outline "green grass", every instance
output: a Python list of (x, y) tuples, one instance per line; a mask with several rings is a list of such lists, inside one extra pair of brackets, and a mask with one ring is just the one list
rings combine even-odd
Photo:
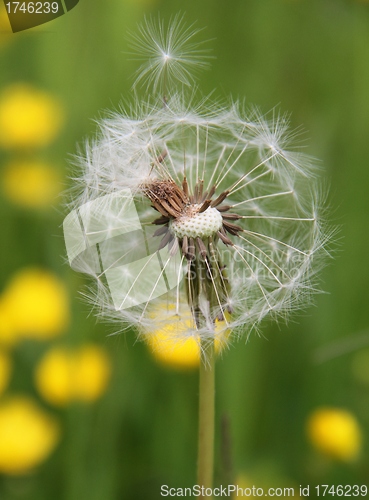
[[(36, 31), (17, 34), (0, 51), (0, 87), (16, 81), (29, 82), (60, 96), (67, 113), (66, 126), (55, 143), (38, 154), (57, 164), (67, 180), (69, 154), (76, 152), (76, 144), (95, 131), (94, 119), (107, 109), (118, 109), (120, 102), (131, 99), (130, 86), (135, 63), (129, 59), (126, 36), (147, 13), (168, 18), (178, 10), (185, 10), (187, 19), (205, 27), (204, 36), (212, 39), (215, 58), (209, 71), (203, 73), (198, 86), (205, 95), (214, 89), (218, 98), (245, 98), (247, 104), (257, 104), (264, 113), (276, 106), (291, 113), (292, 126), (305, 126), (306, 152), (322, 159), (322, 175), (330, 186), (328, 217), (341, 228), (334, 261), (322, 273), (324, 293), (316, 297), (316, 304), (286, 326), (264, 325), (261, 338), (252, 333), (248, 343), (241, 342), (231, 347), (217, 363), (217, 448), (216, 483), (223, 482), (220, 423), (222, 415), (229, 416), (233, 475), (244, 473), (274, 487), (278, 477), (297, 485), (366, 483), (369, 464), (365, 440), (362, 458), (351, 466), (326, 461), (314, 454), (305, 437), (305, 423), (308, 413), (317, 406), (329, 405), (347, 408), (357, 416), (367, 442), (369, 421), (369, 387), (360, 386), (352, 376), (353, 351), (320, 364), (313, 361), (317, 349), (369, 331), (368, 284), (369, 275), (368, 230), (369, 30), (369, 3), (350, 0), (221, 0), (187, 1), (185, 7), (179, 1), (157, 0), (144, 7), (132, 1), (99, 2), (83, 0), (68, 14)], [(63, 439), (55, 454), (32, 475), (0, 478), (0, 500), (142, 500), (160, 498), (160, 484), (187, 487), (195, 483), (197, 423), (197, 375), (173, 372), (156, 364), (143, 344), (135, 344), (135, 332), (110, 337), (111, 328), (96, 322), (77, 295), (85, 281), (63, 263), (64, 249), (61, 227), (64, 208), (42, 215), (19, 209), (3, 198), (0, 203), (1, 247), (0, 286), (4, 286), (14, 271), (23, 266), (37, 264), (51, 269), (68, 283), (72, 305), (72, 324), (65, 337), (72, 342), (91, 339), (105, 345), (114, 360), (114, 375), (108, 391), (100, 401), (90, 406), (75, 405), (63, 411), (50, 408), (62, 421)], [(19, 346), (9, 393), (21, 388), (38, 397), (29, 377), (45, 346)], [(5, 163), (10, 154), (0, 151), (0, 163)], [(30, 366), (21, 361), (30, 358)]]

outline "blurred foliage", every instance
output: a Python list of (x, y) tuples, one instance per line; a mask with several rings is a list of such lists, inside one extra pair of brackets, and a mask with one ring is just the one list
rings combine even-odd
[[(130, 59), (126, 35), (147, 15), (169, 17), (184, 8), (187, 20), (205, 28), (203, 35), (211, 40), (215, 60), (199, 82), (200, 92), (224, 99), (245, 97), (247, 104), (257, 104), (264, 113), (276, 106), (291, 113), (292, 126), (302, 125), (308, 132), (301, 135), (307, 152), (321, 159), (330, 189), (330, 219), (341, 227), (335, 259), (323, 273), (324, 293), (316, 297), (316, 305), (287, 325), (264, 325), (261, 336), (254, 335), (223, 352), (217, 362), (217, 429), (216, 484), (243, 480), (245, 484), (276, 486), (328, 484), (364, 484), (369, 476), (368, 438), (369, 418), (368, 352), (361, 354), (369, 345), (369, 315), (367, 287), (369, 275), (367, 216), (369, 176), (366, 157), (369, 125), (369, 2), (356, 0), (187, 0), (185, 7), (179, 0), (114, 0), (107, 2), (81, 0), (75, 9), (49, 24), (26, 32), (11, 35), (2, 4), (0, 8), (0, 185), (1, 255), (0, 278), (0, 419), (14, 423), (13, 431), (0, 430), (0, 500), (111, 500), (160, 498), (160, 484), (187, 487), (195, 483), (197, 423), (197, 371), (179, 371), (159, 364), (145, 344), (136, 344), (134, 331), (114, 336), (117, 327), (98, 323), (78, 295), (87, 281), (66, 266), (61, 225), (65, 212), (59, 192), (71, 186), (70, 155), (76, 152), (76, 144), (95, 132), (93, 119), (129, 100), (135, 62)], [(111, 372), (95, 398), (66, 397), (64, 406), (55, 406), (35, 384), (50, 349), (59, 349), (60, 341), (67, 353), (91, 343), (105, 350)], [(348, 464), (313, 448), (306, 434), (306, 422), (314, 410), (327, 407), (344, 409), (358, 423), (361, 451), (357, 459)], [(15, 449), (20, 442), (31, 458), (9, 473), (3, 466), (3, 447)], [(55, 435), (46, 436), (47, 423), (41, 435), (49, 443), (39, 453), (36, 430), (32, 441), (21, 438), (29, 426), (40, 427), (42, 418), (52, 419)], [(76, 369), (69, 371), (59, 362), (52, 373), (69, 379), (63, 390), (68, 391)], [(16, 308), (10, 305), (10, 291), (21, 294)]]

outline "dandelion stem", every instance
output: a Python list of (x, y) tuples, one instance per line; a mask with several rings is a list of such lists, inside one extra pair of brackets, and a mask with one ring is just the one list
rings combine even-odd
[[(215, 366), (214, 343), (207, 341), (203, 341), (201, 348), (201, 358), (199, 378), (199, 423), (198, 446), (198, 473), (197, 484), (206, 488), (212, 488), (213, 480), (214, 444), (214, 411), (215, 389)], [(206, 498), (202, 496), (199, 498)]]

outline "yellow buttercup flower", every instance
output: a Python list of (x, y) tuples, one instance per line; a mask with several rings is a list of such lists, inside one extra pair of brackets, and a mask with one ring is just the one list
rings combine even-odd
[(9, 381), (11, 370), (11, 362), (10, 358), (4, 351), (0, 351), (0, 394), (2, 393), (7, 386)]
[(63, 282), (53, 274), (45, 270), (34, 268), (26, 268), (14, 275), (4, 292), (2, 298), (4, 307), (11, 326), (16, 333), (23, 337), (41, 340), (52, 338), (62, 333), (68, 325), (70, 312), (67, 292)]
[(64, 120), (62, 107), (56, 98), (45, 92), (34, 88), (29, 85), (18, 83), (10, 86), (5, 89), (0, 96), (0, 146), (7, 148), (24, 148), (45, 146), (54, 140), (59, 131)]
[(354, 415), (348, 411), (336, 408), (319, 408), (312, 413), (309, 418), (307, 424), (307, 432), (309, 440), (315, 448), (326, 456), (344, 461), (351, 461), (357, 458), (360, 452), (362, 441), (361, 429)]
[(84, 345), (77, 354), (75, 386), (75, 398), (84, 401), (94, 401), (100, 397), (106, 389), (111, 373), (111, 364), (107, 353), (100, 347), (92, 345)]
[(111, 369), (111, 364), (107, 353), (100, 346), (88, 344), (74, 350), (61, 347), (55, 347), (48, 351), (37, 367), (35, 374), (35, 382), (38, 389), (42, 396), (49, 402), (58, 406), (63, 406), (68, 404), (73, 401), (80, 401), (91, 402), (99, 398), (105, 391), (110, 377)]
[(148, 337), (148, 343), (151, 350), (157, 360), (163, 364), (175, 368), (194, 368), (199, 366), (200, 358), (199, 344), (192, 336), (185, 340), (175, 341), (170, 335), (170, 331), (173, 327), (173, 323), (169, 324), (161, 331), (156, 332), (155, 335)]
[(57, 170), (50, 165), (37, 161), (16, 161), (6, 166), (2, 174), (2, 184), (3, 190), (7, 197), (13, 202), (19, 205), (32, 208), (38, 208), (47, 207), (56, 203), (57, 197), (61, 190), (61, 177)]
[(23, 396), (17, 396), (6, 400), (0, 404), (0, 472), (8, 474), (21, 474), (27, 472), (40, 464), (48, 457), (55, 447), (59, 439), (60, 431), (57, 421), (43, 410), (30, 398)]
[[(158, 305), (150, 312), (150, 318), (158, 321), (159, 328), (145, 337), (151, 351), (159, 362), (170, 367), (180, 369), (189, 369), (198, 367), (200, 362), (200, 349), (198, 339), (193, 336), (186, 337), (186, 332), (193, 330), (193, 318), (189, 307), (183, 304), (181, 306), (181, 316), (175, 315), (175, 306), (166, 304), (162, 306)], [(223, 332), (215, 338), (215, 349), (219, 352), (227, 341), (228, 332)]]

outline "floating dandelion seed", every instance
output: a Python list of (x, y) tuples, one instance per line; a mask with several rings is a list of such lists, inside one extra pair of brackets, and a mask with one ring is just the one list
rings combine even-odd
[(188, 86), (194, 82), (193, 72), (207, 67), (208, 50), (203, 48), (204, 42), (196, 42), (195, 38), (199, 30), (194, 29), (194, 25), (188, 26), (184, 23), (183, 16), (176, 14), (167, 30), (163, 20), (159, 19), (155, 22), (148, 18), (139, 28), (139, 34), (131, 34), (130, 41), (136, 59), (143, 62), (136, 72), (135, 85), (146, 82), (147, 88), (153, 87), (154, 92), (162, 85), (165, 93), (176, 81)]

